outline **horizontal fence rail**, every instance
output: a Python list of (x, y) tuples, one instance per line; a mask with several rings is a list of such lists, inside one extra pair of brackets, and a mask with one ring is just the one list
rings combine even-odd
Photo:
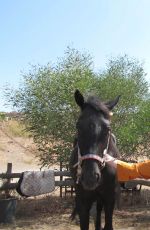
[[(73, 186), (74, 184), (73, 180), (69, 179), (71, 180), (57, 181), (55, 181), (55, 186), (60, 186), (58, 187), (63, 186)], [(0, 191), (5, 190), (9, 190), (16, 189), (18, 184), (17, 182), (15, 183), (4, 184), (1, 188), (0, 186)]]
[[(1, 173), (0, 176), (0, 178), (5, 179), (7, 179), (20, 178), (20, 177), (22, 173)], [(67, 177), (71, 176), (70, 172), (66, 170), (62, 171), (55, 171), (54, 169), (54, 176), (69, 176)]]
[[(55, 187), (59, 187), (60, 195), (60, 197), (66, 196), (68, 194), (71, 196), (73, 196), (74, 192), (75, 192), (74, 183), (71, 177), (71, 176), (70, 172), (66, 170), (62, 170), (62, 167), (60, 167), (60, 171), (54, 170), (55, 182)], [(0, 184), (0, 192), (2, 191), (6, 194), (4, 195), (9, 195), (10, 191), (10, 190), (14, 190), (17, 188), (18, 184), (17, 180), (14, 181), (16, 182), (12, 182), (12, 179), (18, 179), (21, 177), (22, 173), (12, 173), (12, 163), (8, 163), (7, 165), (7, 169), (6, 173), (0, 173), (0, 183), (2, 179), (2, 184)], [(136, 179), (138, 180), (134, 180), (130, 181), (124, 183), (125, 187), (122, 188), (121, 185), (118, 184), (116, 192), (117, 193), (116, 200), (116, 207), (117, 209), (121, 209), (121, 193), (124, 191), (130, 192), (135, 191), (140, 191), (142, 185), (146, 186), (150, 186), (150, 180)], [(134, 193), (130, 193), (133, 195), (134, 197)], [(140, 184), (140, 189), (138, 188), (139, 186)]]
[[(2, 184), (0, 184), (0, 191), (4, 191), (8, 192), (9, 190), (13, 190), (17, 188), (18, 182), (11, 182), (11, 179), (18, 179), (21, 177), (22, 173), (12, 173), (12, 163), (8, 163), (7, 165), (7, 169), (6, 173), (0, 173), (0, 179), (2, 179)], [(66, 170), (62, 171), (61, 169), (60, 171), (54, 170), (55, 181), (55, 185), (56, 187), (60, 187), (60, 195), (62, 198), (62, 188), (65, 187), (65, 193), (67, 193), (67, 191), (66, 187), (71, 187), (71, 193), (73, 193), (74, 189), (73, 191), (74, 184), (73, 180), (72, 180), (70, 172)], [(7, 180), (3, 182), (3, 180)]]
[[(16, 182), (11, 182), (11, 179), (15, 179), (20, 178), (22, 173), (12, 173), (12, 163), (8, 163), (7, 168), (7, 169), (6, 173), (0, 173), (0, 179), (6, 179), (6, 182), (1, 185), (0, 190), (0, 191), (5, 190), (17, 189), (16, 188), (18, 183)], [(69, 171), (66, 170), (62, 171), (58, 171), (54, 170), (55, 182), (55, 186), (63, 187), (64, 186), (74, 186), (74, 183), (72, 179), (71, 180), (71, 175)], [(138, 185), (150, 186), (150, 180), (138, 179), (134, 180), (133, 180), (126, 182), (126, 184), (127, 188), (133, 188)], [(57, 178), (58, 177), (60, 178)]]

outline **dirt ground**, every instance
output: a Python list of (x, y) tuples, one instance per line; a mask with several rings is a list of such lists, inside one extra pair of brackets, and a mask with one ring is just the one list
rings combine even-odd
[[(77, 219), (73, 222), (69, 219), (72, 210), (73, 202), (72, 198), (61, 198), (58, 196), (59, 192), (58, 187), (57, 190), (48, 196), (24, 199), (19, 197), (17, 207), (16, 218), (14, 223), (8, 225), (0, 224), (0, 230), (65, 230), (79, 230), (79, 222)], [(35, 153), (36, 149), (33, 143), (32, 139), (26, 138), (16, 137), (12, 137), (7, 134), (0, 125), (0, 172), (5, 172), (7, 163), (12, 161), (13, 165), (13, 172), (20, 172), (28, 170), (39, 170), (38, 160), (35, 157)], [(142, 191), (142, 195), (130, 194), (123, 197), (121, 205), (121, 210), (115, 209), (114, 216), (114, 229), (119, 230), (136, 230), (134, 229), (143, 230), (150, 230), (150, 191), (145, 187)], [(94, 230), (93, 218), (91, 218), (90, 225), (90, 230)], [(103, 219), (104, 219), (104, 214), (102, 215)]]
[[(74, 222), (70, 220), (70, 216), (72, 209), (73, 203), (73, 199), (69, 197), (67, 198), (61, 198), (53, 194), (47, 197), (31, 199), (31, 198), (20, 200), (18, 202), (17, 208), (16, 219), (13, 224), (5, 225), (0, 223), (0, 229), (3, 230), (14, 230), (12, 229), (19, 230), (79, 230), (79, 222), (77, 218)], [(141, 207), (137, 205), (133, 207), (129, 207), (125, 206), (120, 210), (115, 209), (114, 216), (114, 229), (119, 230), (124, 230), (122, 229), (130, 230), (134, 230), (136, 229), (141, 230), (145, 229), (146, 230), (150, 230), (150, 206)], [(93, 213), (90, 222), (90, 230), (94, 230)], [(104, 213), (101, 218), (104, 220)]]

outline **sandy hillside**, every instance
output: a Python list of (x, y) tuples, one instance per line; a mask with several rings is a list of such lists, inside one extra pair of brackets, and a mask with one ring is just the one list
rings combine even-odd
[(4, 172), (6, 171), (6, 167), (8, 162), (11, 162), (13, 165), (14, 172), (20, 172), (28, 170), (38, 170), (39, 168), (38, 161), (35, 156), (36, 154), (36, 148), (31, 138), (17, 137), (13, 137), (9, 134), (6, 131), (3, 125), (4, 124), (0, 124), (0, 172)]

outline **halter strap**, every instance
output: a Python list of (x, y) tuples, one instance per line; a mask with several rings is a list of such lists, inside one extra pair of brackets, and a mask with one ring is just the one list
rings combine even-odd
[(97, 155), (93, 154), (87, 154), (83, 156), (80, 155), (80, 156), (77, 163), (73, 165), (75, 166), (72, 167), (75, 167), (84, 160), (92, 159), (95, 160), (99, 161), (100, 163), (104, 163), (104, 158), (101, 157)]
[[(82, 161), (90, 159), (94, 160), (98, 160), (96, 161), (100, 162), (100, 170), (102, 170), (105, 166), (105, 159), (97, 155), (93, 154), (87, 154), (83, 156), (81, 156), (80, 151), (78, 144), (77, 143), (78, 151), (78, 162), (73, 165), (73, 168), (76, 168), (77, 166), (77, 177), (76, 184), (80, 183), (79, 182), (80, 177), (82, 172), (82, 166), (81, 168)], [(106, 148), (104, 151), (106, 150), (107, 152)]]
[[(78, 185), (79, 181), (81, 175), (82, 169), (81, 165), (83, 160), (89, 160), (87, 159), (98, 160), (96, 161), (100, 162), (101, 166), (100, 164), (100, 170), (102, 170), (105, 166), (105, 158), (103, 157), (101, 157), (95, 154), (87, 154), (83, 156), (81, 156), (80, 149), (78, 145), (78, 144), (77, 142), (78, 154), (78, 159), (77, 163), (74, 164), (73, 167), (74, 168), (78, 167), (77, 168), (77, 178), (76, 182)], [(103, 155), (104, 157), (104, 152), (107, 153), (108, 153), (108, 150), (110, 141), (111, 131), (109, 130), (107, 143), (106, 147), (103, 151)]]
[(102, 163), (103, 162), (103, 158), (100, 157), (100, 156), (92, 154), (87, 154), (81, 157), (82, 162), (83, 160), (92, 159), (96, 160)]

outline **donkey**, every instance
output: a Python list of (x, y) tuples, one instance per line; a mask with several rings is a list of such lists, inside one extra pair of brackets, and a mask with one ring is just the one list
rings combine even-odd
[(76, 90), (74, 95), (76, 103), (81, 108), (81, 113), (79, 117), (76, 125), (77, 131), (76, 143), (74, 145), (74, 149), (72, 152), (70, 160), (70, 171), (73, 179), (75, 183), (75, 206), (74, 210), (72, 214), (73, 219), (77, 213), (79, 215), (80, 225), (80, 230), (89, 230), (89, 220), (90, 210), (94, 202), (96, 202), (96, 210), (97, 210), (95, 222), (95, 230), (102, 230), (101, 221), (101, 212), (104, 207), (105, 215), (105, 224), (103, 230), (113, 230), (112, 219), (115, 201), (115, 190), (117, 183), (116, 174), (116, 170), (110, 165), (105, 161), (103, 157), (104, 151), (116, 158), (120, 157), (119, 156), (119, 152), (115, 144), (114, 137), (111, 133), (110, 123), (111, 111), (118, 102), (120, 95), (115, 100), (104, 103), (100, 101), (96, 96), (92, 96), (85, 100), (83, 95), (81, 94), (79, 90)]

